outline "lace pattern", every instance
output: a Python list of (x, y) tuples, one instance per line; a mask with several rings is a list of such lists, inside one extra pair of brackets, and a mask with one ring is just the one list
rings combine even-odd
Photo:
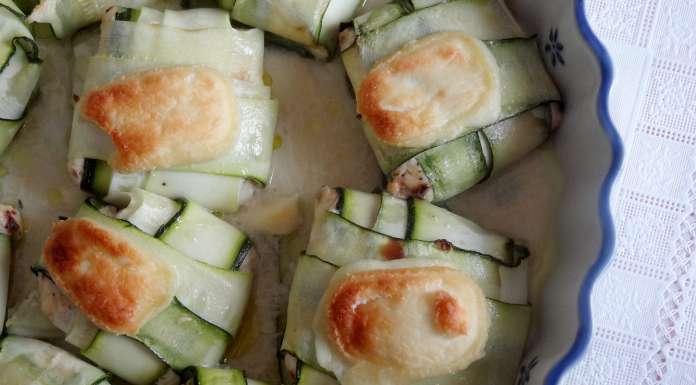
[(696, 0), (657, 0), (635, 1), (587, 0), (587, 12), (595, 30), (608, 47), (615, 65), (616, 79), (610, 102), (611, 113), (626, 145), (626, 156), (618, 187), (612, 200), (617, 236), (614, 259), (595, 287), (592, 299), (594, 328), (592, 341), (586, 355), (564, 378), (565, 385), (696, 384), (696, 239)]

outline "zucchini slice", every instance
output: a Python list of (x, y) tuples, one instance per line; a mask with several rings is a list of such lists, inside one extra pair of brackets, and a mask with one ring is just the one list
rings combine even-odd
[(89, 346), (80, 352), (86, 357), (103, 368), (134, 385), (151, 385), (168, 370), (167, 365), (163, 362), (144, 345), (134, 339), (123, 336), (119, 336), (100, 330)]
[(26, 115), (28, 104), (39, 79), (41, 64), (38, 47), (25, 21), (24, 15), (11, 0), (3, 0), (0, 4), (0, 154), (3, 153), (22, 125)]
[(223, 356), (231, 336), (221, 329), (201, 319), (176, 301), (175, 301), (152, 319), (145, 323), (136, 337), (165, 362), (175, 370), (181, 370), (192, 365), (212, 366), (217, 364)]
[[(316, 367), (314, 353), (314, 337), (311, 321), (331, 277), (338, 267), (310, 256), (301, 256), (292, 283), (288, 307), (288, 318), (281, 348), (282, 365), (286, 384), (332, 384), (335, 379), (315, 369), (309, 369), (307, 378), (303, 380), (302, 369), (309, 367)], [(472, 384), (493, 383), (500, 384), (513, 383), (526, 341), (531, 312), (530, 306), (510, 304), (488, 299), (488, 309), (491, 319), (485, 357), (460, 372), (419, 382), (418, 384)]]
[(239, 177), (204, 173), (161, 170), (144, 173), (121, 173), (113, 171), (105, 161), (87, 158), (73, 162), (73, 174), (77, 176), (82, 190), (92, 193), (110, 203), (120, 206), (126, 206), (129, 201), (129, 193), (135, 189), (141, 189), (173, 199), (184, 199), (197, 202), (209, 209), (225, 213), (236, 211), (240, 205), (250, 198), (254, 189), (252, 182)]
[[(341, 188), (331, 189), (325, 186), (315, 208), (319, 214), (326, 209), (338, 214), (348, 221), (371, 230), (394, 238), (432, 242), (440, 240), (446, 240), (459, 249), (468, 250), (487, 255), (509, 266), (515, 266), (530, 254), (524, 246), (517, 244), (511, 239), (483, 228), (477, 224), (461, 216), (423, 200), (415, 199), (407, 200), (396, 198), (388, 194), (369, 194), (349, 189)], [(346, 197), (357, 196), (365, 197), (367, 195), (371, 196), (358, 201)], [(376, 218), (371, 225), (362, 219), (365, 217)], [(373, 200), (380, 200), (374, 205)]]
[(108, 375), (101, 370), (76, 358), (63, 350), (41, 341), (23, 337), (7, 336), (0, 341), (0, 370), (4, 385), (28, 385), (32, 384), (63, 385), (108, 385)]
[(314, 366), (319, 367), (315, 354), (314, 337), (312, 326), (315, 311), (319, 304), (322, 296), (336, 270), (335, 266), (311, 256), (302, 255), (299, 258), (290, 290), (285, 329), (280, 351), (289, 352), (300, 360)]
[(233, 19), (242, 23), (262, 29), (275, 35), (273, 40), (284, 40), (288, 42), (280, 42), (287, 47), (296, 48), (302, 52), (310, 54), (320, 59), (326, 59), (333, 54), (336, 49), (336, 44), (340, 22), (349, 20), (353, 15), (360, 2), (359, 0), (304, 0), (300, 1), (290, 0), (218, 0), (218, 4), (223, 8), (230, 10)]
[(202, 367), (190, 367), (183, 371), (181, 380), (183, 384), (192, 385), (265, 385), (264, 383), (246, 377), (243, 371), (231, 368), (222, 368)]
[(191, 201), (182, 200), (178, 202), (141, 189), (135, 189), (131, 194), (131, 200), (128, 206), (117, 214), (118, 218), (126, 220), (144, 232), (157, 238), (189, 257), (216, 267), (227, 269), (238, 269), (252, 249), (251, 240), (240, 230), (216, 216), (201, 206)]
[(270, 88), (263, 84), (263, 33), (259, 30), (237, 30), (231, 27), (228, 12), (211, 9), (195, 9), (183, 11), (119, 8), (109, 12), (102, 22), (99, 47), (95, 55), (82, 59), (87, 72), (81, 86), (74, 85), (77, 96), (94, 88), (103, 86), (128, 74), (175, 66), (201, 65), (215, 69), (227, 79), (236, 96), (239, 132), (228, 151), (215, 159), (146, 172), (126, 174), (115, 172), (106, 162), (117, 152), (112, 139), (102, 130), (82, 116), (80, 101), (75, 109), (68, 156), (73, 174), (81, 180), (81, 188), (107, 197), (110, 202), (121, 203), (126, 199), (122, 193), (138, 187), (172, 198), (187, 198), (211, 209), (226, 212), (235, 211), (251, 191), (251, 184), (265, 184), (270, 176), (272, 145), (278, 110), (277, 101), (271, 99)]
[(473, 133), (419, 153), (389, 173), (388, 190), (393, 194), (402, 198), (415, 197), (438, 202), (452, 197), (470, 188), (518, 161), (547, 140), (555, 128), (553, 122), (559, 110), (558, 103), (549, 103), (532, 109)]
[(79, 0), (40, 0), (39, 4), (35, 7), (29, 16), (28, 21), (34, 23), (42, 23), (49, 24), (55, 36), (60, 39), (68, 37), (80, 29), (94, 23), (98, 22), (108, 8), (117, 5), (121, 5), (135, 7), (142, 7), (144, 6), (161, 9), (166, 8), (177, 8), (181, 2), (174, 0), (100, 0), (87, 2)]
[(336, 266), (343, 266), (358, 260), (367, 259), (388, 260), (406, 258), (432, 258), (448, 261), (467, 273), (481, 288), (486, 297), (508, 303), (519, 304), (527, 304), (527, 261), (520, 261), (517, 265), (509, 266), (485, 254), (459, 249), (445, 239), (432, 242), (413, 240), (403, 240), (387, 236), (356, 225), (331, 212), (327, 212), (323, 215), (316, 215), (306, 252)]

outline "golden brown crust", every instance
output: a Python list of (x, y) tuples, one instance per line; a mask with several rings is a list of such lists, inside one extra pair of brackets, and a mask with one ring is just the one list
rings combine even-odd
[(464, 313), (464, 309), (460, 306), (459, 301), (446, 291), (442, 290), (435, 293), (434, 304), (434, 319), (436, 327), (442, 332), (449, 335), (465, 335), (467, 332), (467, 325)]
[(322, 367), (333, 372), (343, 385), (369, 384), (380, 385), (397, 385), (414, 383), (421, 379), (461, 370), (483, 356), (490, 323), (487, 304), (482, 291), (468, 275), (455, 267), (439, 260), (406, 258), (392, 261), (360, 261), (340, 268), (334, 275), (319, 305), (313, 324), (317, 360)]
[(446, 32), (433, 34), (409, 44), (373, 67), (362, 82), (357, 94), (357, 110), (367, 122), (380, 140), (393, 145), (407, 147), (419, 147), (453, 138), (465, 128), (494, 122), (499, 114), (500, 106), (498, 71), (495, 60), (483, 43), (458, 32)]
[(175, 278), (174, 272), (156, 256), (148, 255), (133, 247), (128, 241), (97, 224), (85, 219), (69, 219), (56, 223), (53, 227), (52, 232), (44, 247), (43, 258), (46, 267), (57, 284), (92, 322), (101, 328), (117, 334), (135, 335), (143, 324), (172, 301)]
[[(447, 276), (453, 270), (445, 267), (426, 267), (362, 272), (354, 274), (337, 287), (328, 306), (328, 317), (330, 334), (333, 340), (348, 357), (360, 357), (375, 363), (389, 363), (392, 358), (384, 355), (379, 345), (382, 334), (389, 333), (393, 323), (399, 321), (385, 316), (384, 307), (398, 307), (398, 303), (403, 301), (409, 290), (419, 287), (424, 287), (438, 280), (433, 276)], [(454, 297), (444, 290), (438, 290), (433, 297), (433, 310), (431, 315), (433, 322), (442, 333), (449, 335), (466, 335), (466, 321), (463, 315), (464, 311)]]
[(142, 171), (206, 161), (219, 157), (229, 150), (237, 136), (238, 126), (238, 114), (236, 100), (227, 80), (215, 70), (197, 66), (183, 66), (130, 74), (120, 79), (86, 93), (81, 109), (83, 116), (98, 126), (111, 136), (117, 151), (110, 162), (115, 170), (125, 172)]

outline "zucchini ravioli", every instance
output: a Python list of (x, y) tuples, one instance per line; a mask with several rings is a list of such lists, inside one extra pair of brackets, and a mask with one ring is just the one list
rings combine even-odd
[[(421, 200), (403, 200), (384, 194), (373, 194), (342, 188), (324, 188), (317, 201), (309, 243), (295, 270), (289, 297), (287, 320), (281, 348), (285, 384), (392, 384), (433, 383), (456, 384), (509, 383), (514, 380), (525, 344), (530, 317), (527, 295), (527, 250), (510, 239), (485, 229), (465, 218)], [(321, 371), (331, 373), (337, 380)]]
[[(363, 122), (365, 132), (381, 169), (388, 177), (388, 191), (398, 197), (416, 197), (434, 201), (445, 200), (484, 180), (497, 169), (514, 162), (546, 140), (552, 129), (551, 104), (560, 100), (558, 91), (545, 69), (534, 38), (525, 38), (520, 29), (500, 2), (493, 0), (475, 2), (459, 0), (406, 7), (401, 3), (387, 4), (355, 19), (352, 25), (342, 31), (342, 59), (356, 95), (357, 110)], [(506, 145), (518, 140), (520, 145)]]
[(176, 201), (137, 189), (130, 205), (120, 211), (92, 197), (84, 203), (74, 218), (57, 222), (44, 246), (39, 274), (39, 296), (42, 309), (54, 325), (65, 333), (67, 342), (77, 347), (91, 361), (133, 384), (149, 385), (164, 375), (175, 375), (169, 369), (180, 371), (192, 366), (210, 367), (219, 364), (228, 345), (237, 334), (250, 296), (252, 278), (245, 261), (254, 251), (246, 236), (234, 227), (193, 202)]
[(218, 4), (223, 8), (230, 10), (232, 18), (239, 22), (259, 28), (270, 32), (272, 41), (287, 47), (313, 56), (320, 59), (328, 59), (336, 50), (339, 24), (350, 19), (361, 2), (356, 0), (218, 0)]
[(138, 187), (172, 197), (185, 197), (220, 211), (234, 211), (249, 193), (252, 186), (265, 184), (269, 180), (272, 146), (278, 104), (270, 98), (270, 89), (262, 83), (263, 33), (258, 30), (237, 30), (232, 28), (227, 11), (211, 9), (180, 11), (148, 9), (111, 8), (103, 19), (98, 47), (93, 54), (85, 54), (89, 49), (76, 45), (76, 67), (85, 68), (84, 79), (75, 76), (76, 105), (70, 141), (69, 170), (85, 190), (104, 196), (111, 202), (120, 202), (124, 193)]

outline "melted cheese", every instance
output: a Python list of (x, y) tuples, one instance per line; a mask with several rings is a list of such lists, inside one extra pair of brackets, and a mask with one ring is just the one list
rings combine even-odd
[(490, 322), (484, 295), (478, 286), (464, 273), (440, 261), (411, 259), (387, 262), (365, 261), (352, 264), (338, 270), (323, 297), (314, 319), (314, 327), (317, 359), (321, 366), (333, 372), (343, 385), (371, 384), (375, 385), (406, 384), (422, 379), (464, 369), (483, 355)]
[(214, 70), (195, 66), (188, 66), (146, 71), (127, 75), (123, 78), (88, 92), (81, 106), (82, 115), (110, 135), (117, 151), (110, 161), (111, 166), (118, 171), (125, 172), (143, 171), (212, 160), (222, 155), (230, 149), (238, 134), (238, 114), (235, 96), (226, 78)]
[(501, 104), (499, 70), (495, 59), (484, 43), (459, 32), (446, 32), (433, 34), (408, 44), (392, 55), (373, 67), (362, 82), (357, 94), (357, 110), (367, 122), (380, 140), (393, 145), (403, 147), (423, 147), (453, 139), (467, 128), (481, 127), (495, 122), (500, 114)]
[(116, 334), (136, 335), (141, 326), (172, 302), (175, 285), (175, 272), (160, 259), (135, 248), (126, 240), (97, 224), (85, 219), (69, 219), (55, 224), (43, 250), (43, 260), (47, 269), (57, 284), (91, 321), (101, 328)]

